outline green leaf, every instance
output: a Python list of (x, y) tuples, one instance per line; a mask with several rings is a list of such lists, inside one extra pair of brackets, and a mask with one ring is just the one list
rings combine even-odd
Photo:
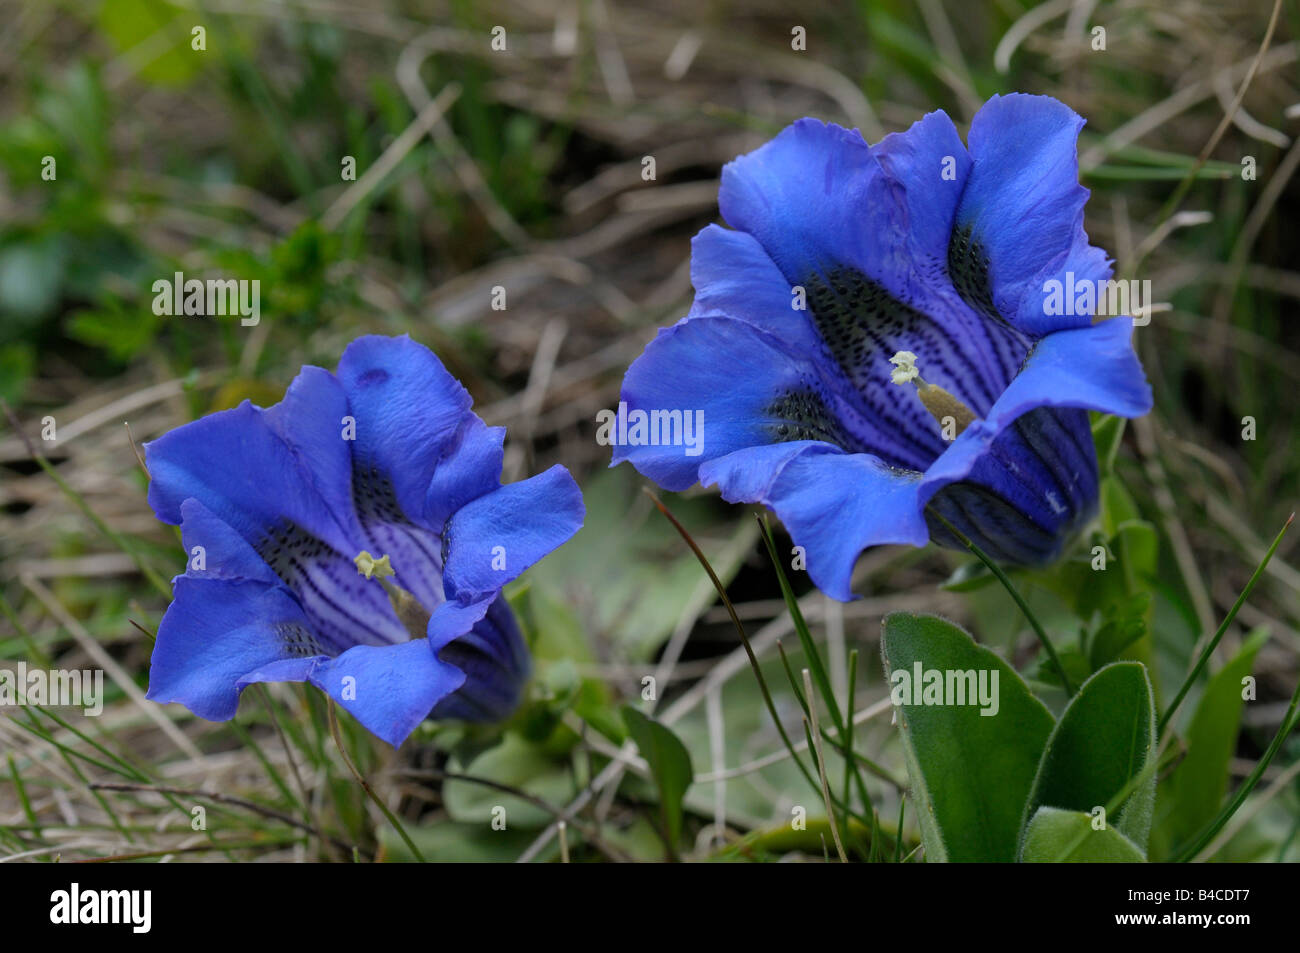
[(125, 362), (142, 352), (153, 342), (160, 323), (152, 311), (144, 310), (128, 311), (125, 307), (109, 302), (100, 310), (79, 310), (72, 315), (67, 326), (69, 337), (103, 350), (116, 360)]
[(1100, 485), (1101, 513), (1101, 524), (1103, 533), (1109, 538), (1117, 534), (1121, 525), (1129, 521), (1141, 521), (1141, 514), (1136, 503), (1121, 481), (1115, 476), (1102, 477)]
[[(1061, 648), (1057, 654), (1073, 686), (1081, 685), (1092, 673), (1093, 669), (1079, 648), (1067, 645)], [(1058, 669), (1049, 656), (1044, 653), (1038, 657), (1038, 664), (1031, 676), (1031, 680), (1056, 687), (1062, 687), (1063, 683)]]
[[(455, 758), (449, 764), (449, 771), (479, 777), (518, 789), (553, 806), (562, 807), (576, 795), (575, 780), (566, 764), (551, 757), (542, 747), (512, 733), (507, 733), (500, 744), (478, 755), (463, 768)], [(554, 814), (524, 799), (485, 785), (450, 778), (444, 783), (443, 796), (448, 814), (457, 822), (487, 825), (494, 819), (494, 808), (505, 808), (506, 830), (539, 828), (553, 821)], [(580, 767), (585, 759), (578, 759), (573, 763)]]
[(0, 345), (0, 397), (14, 403), (18, 403), (30, 379), (34, 374), (36, 362), (34, 349), (26, 342), (5, 345)]
[(1187, 754), (1161, 788), (1162, 815), (1159, 822), (1161, 839), (1169, 843), (1178, 843), (1192, 836), (1213, 818), (1223, 802), (1229, 780), (1229, 762), (1235, 750), (1243, 706), (1242, 679), (1250, 674), (1256, 655), (1268, 637), (1268, 631), (1261, 629), (1251, 633), (1233, 658), (1210, 679), (1197, 706), (1186, 735)]
[(1119, 658), (1121, 653), (1145, 634), (1147, 630), (1146, 620), (1150, 611), (1150, 593), (1139, 592), (1118, 605), (1110, 607), (1089, 647), (1089, 658), (1092, 672)]
[(191, 49), (191, 24), (178, 8), (161, 0), (116, 0), (100, 7), (98, 26), (120, 53), (135, 52), (139, 48), (149, 48), (151, 55), (134, 68), (140, 78), (159, 85), (180, 86), (192, 79), (203, 60), (203, 55)]
[(1108, 826), (1100, 830), (1092, 829), (1092, 818), (1089, 814), (1050, 807), (1039, 807), (1030, 822), (1026, 834), (1022, 860), (1027, 863), (1071, 862), (1140, 863), (1145, 861), (1142, 851), (1118, 830)]
[[(885, 619), (881, 650), (897, 707), (898, 721), (928, 861), (973, 861), (1008, 862), (1015, 859), (1025, 803), (1053, 723), (1052, 715), (1030, 692), (1018, 673), (993, 652), (976, 644), (968, 634), (954, 624), (935, 617), (893, 613)], [(988, 686), (997, 675), (997, 714), (985, 715), (978, 704), (915, 704), (908, 688), (919, 664), (924, 671), (987, 673)]]
[(1109, 415), (1099, 415), (1092, 426), (1092, 430), (1100, 472), (1104, 475), (1108, 475), (1113, 471), (1114, 463), (1121, 445), (1127, 422), (1125, 418)]
[[(452, 863), (512, 863), (526, 850), (536, 837), (536, 831), (522, 829), (494, 830), (487, 824), (458, 824), (444, 820), (422, 827), (408, 827), (407, 832), (423, 857), (429, 862)], [(391, 825), (382, 825), (376, 832), (384, 848), (383, 857), (386, 862), (403, 863), (413, 862), (415, 857)], [(558, 852), (558, 843), (552, 842), (540, 859), (552, 859)]]
[(996, 582), (996, 578), (982, 561), (977, 559), (964, 563), (958, 567), (939, 587), (945, 590), (955, 592), (966, 592), (975, 591)]
[(646, 716), (631, 705), (625, 705), (621, 710), (630, 736), (648, 763), (658, 791), (670, 847), (674, 849), (680, 838), (683, 812), (682, 807), (683, 798), (694, 777), (690, 756), (686, 748), (671, 730)]
[[(693, 554), (683, 544), (675, 529), (657, 513), (639, 489), (645, 480), (628, 467), (600, 472), (582, 488), (587, 512), (585, 526), (574, 538), (528, 571), (533, 589), (543, 589), (575, 611), (589, 632), (598, 632), (631, 661), (652, 660), (686, 613), (703, 610), (717, 601), (717, 595)], [(754, 520), (720, 520), (712, 500), (681, 498), (672, 501), (673, 512), (699, 544), (722, 582), (728, 584), (751, 552), (760, 532)]]
[[(1144, 665), (1136, 662), (1117, 662), (1103, 668), (1085, 683), (1063, 713), (1045, 749), (1024, 815), (1026, 824), (1040, 806), (1047, 806), (1088, 813), (1098, 806), (1105, 807), (1143, 772), (1155, 752), (1154, 700)], [(1125, 799), (1111, 823), (1144, 850), (1149, 836), (1155, 792), (1154, 770)]]
[(1141, 583), (1155, 575), (1159, 551), (1159, 537), (1154, 525), (1142, 520), (1127, 520), (1119, 525), (1112, 544), (1130, 590), (1136, 589)]
[[(571, 609), (544, 589), (530, 586), (511, 597), (512, 607), (528, 635), (531, 650), (541, 678), (554, 689), (554, 676), (549, 671), (552, 666), (569, 667), (595, 662), (581, 621)], [(582, 678), (576, 685), (569, 700), (572, 708), (580, 717), (613, 743), (621, 745), (625, 738), (624, 726), (611, 702), (610, 691), (602, 680), (595, 678)]]

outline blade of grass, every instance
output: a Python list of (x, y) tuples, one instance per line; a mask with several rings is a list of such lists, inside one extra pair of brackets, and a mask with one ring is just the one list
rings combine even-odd
[(739, 635), (752, 669), (756, 677), (763, 700), (779, 734), (792, 759), (808, 782), (815, 790), (819, 786), (797, 753), (779, 716), (761, 669), (742, 624), (722, 584), (703, 553), (687, 531), (661, 501), (646, 486), (642, 489), (655, 506), (671, 523), (699, 561), (721, 597)]
[(33, 809), (20, 773), (12, 753), (7, 753), (6, 758), (15, 792), (22, 808), (24, 814), (28, 820), (34, 834), (40, 837), (41, 827)]
[[(873, 760), (852, 750), (851, 744), (847, 744), (844, 737), (833, 735), (824, 725), (821, 729), (821, 737), (835, 748), (838, 753), (867, 769), (870, 773), (901, 791), (906, 785)], [(805, 716), (808, 714), (808, 704), (795, 676), (784, 649), (782, 642), (778, 639), (776, 643), (780, 658), (793, 692)], [(857, 780), (864, 808), (871, 804), (859, 771), (854, 771), (853, 775)], [(855, 811), (855, 816), (865, 823), (865, 816)], [(847, 808), (847, 799), (844, 803)]]
[(1297, 723), (1297, 710), (1300, 705), (1300, 682), (1298, 682), (1280, 726), (1272, 741), (1253, 771), (1238, 788), (1233, 797), (1211, 821), (1184, 847), (1179, 849), (1172, 858), (1174, 862), (1187, 862), (1195, 858), (1215, 837), (1241, 806), (1262, 778), (1269, 765)]
[(1158, 737), (1162, 735), (1171, 722), (1190, 689), (1205, 668), (1214, 651), (1261, 577), (1296, 515), (1292, 513), (1286, 521), (1218, 629), (1200, 654), (1195, 664), (1159, 722), (1157, 732)]
[(30, 632), (23, 623), (15, 610), (0, 591), (0, 611), (11, 623), (26, 647), (31, 660), (37, 663), (39, 667), (48, 669), (53, 667), (52, 659), (41, 650)]
[(114, 530), (91, 508), (82, 495), (69, 485), (46, 458), (30, 441), (7, 402), (0, 398), (0, 408), (8, 419), (11, 426), (25, 446), (30, 456), (55, 483), (67, 498), (73, 502), (100, 532), (131, 558), (146, 579), (164, 596), (170, 600), (172, 593), (170, 584), (148, 564), (130, 541), (126, 537)]
[(220, 850), (231, 856), (229, 852), (233, 850), (249, 850), (284, 847), (294, 843), (299, 839), (295, 837), (290, 839), (215, 842), (211, 844), (185, 846), (92, 858), (67, 860), (63, 862), (85, 864), (122, 862), (170, 856), (176, 854), (199, 853), (215, 850)]
[(239, 808), (268, 819), (277, 821), (303, 832), (315, 835), (323, 840), (328, 840), (347, 853), (351, 853), (352, 845), (296, 818), (291, 815), (258, 803), (218, 792), (211, 792), (150, 784), (132, 784), (109, 782), (96, 782), (89, 785), (92, 790), (99, 791), (154, 793), (165, 797), (207, 801), (228, 808)]
[[(806, 724), (811, 724), (811, 736), (818, 767), (821, 791), (824, 801), (836, 850), (842, 864), (848, 862), (839, 833), (839, 827), (834, 810), (826, 773), (824, 752), (821, 745), (816, 706), (810, 703)], [(805, 694), (811, 701), (813, 688), (809, 668), (804, 668), (801, 673), (805, 687)]]
[(795, 629), (807, 660), (808, 666), (827, 707), (833, 724), (843, 733), (843, 720), (826, 671), (777, 553), (766, 515), (755, 514), (778, 579), (783, 596), (791, 613)]
[(765, 514), (759, 513), (756, 517), (771, 560), (778, 578), (783, 597), (789, 611), (804, 652), (837, 732), (838, 740), (833, 742), (846, 759), (846, 768), (855, 775), (863, 801), (864, 809), (872, 805), (850, 744), (843, 740), (851, 737), (851, 730), (846, 725), (824, 665), (777, 553), (774, 540)]
[[(856, 685), (856, 679), (858, 652), (856, 648), (849, 651), (848, 656), (848, 680), (845, 711), (846, 715), (845, 733), (843, 739), (843, 746), (846, 751), (852, 752), (853, 731), (854, 697)], [(850, 803), (851, 791), (851, 782), (854, 774), (852, 758), (845, 758), (842, 795), (843, 802), (846, 806)]]
[(901, 863), (902, 859), (903, 831), (905, 812), (905, 796), (900, 795), (899, 813), (898, 818), (895, 837), (896, 841), (896, 848), (894, 858), (894, 863)]
[[(151, 778), (141, 770), (115, 754), (49, 710), (32, 706), (24, 706), (31, 724), (15, 720), (14, 724), (53, 746), (64, 759), (75, 757), (106, 772), (134, 781), (150, 782)], [(43, 715), (108, 757), (117, 764), (103, 762), (62, 743), (55, 736), (40, 725), (36, 718), (37, 713)], [(188, 816), (188, 809), (170, 794), (163, 795), (173, 808)], [(214, 832), (205, 831), (209, 841), (215, 841)], [(234, 858), (227, 853), (227, 858), (233, 862)]]

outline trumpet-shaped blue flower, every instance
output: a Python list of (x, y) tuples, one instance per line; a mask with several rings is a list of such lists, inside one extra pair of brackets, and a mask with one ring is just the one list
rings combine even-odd
[(256, 682), (307, 681), (327, 693), (379, 737), (397, 746), (427, 716), (496, 721), (514, 710), (529, 669), (528, 652), (501, 588), (580, 529), (584, 514), (580, 491), (561, 465), (525, 481), (501, 486), (503, 428), (489, 428), (471, 410), (471, 397), (431, 352), (408, 338), (366, 336), (348, 346), (335, 373), (306, 365), (278, 404), (264, 410), (248, 402), (183, 426), (146, 445), (150, 502), (159, 519), (180, 526), (189, 565), (174, 581), (174, 599), (161, 622), (152, 660), (148, 698), (181, 703), (203, 719), (226, 720), (234, 716), (242, 688)]
[(1082, 223), (1088, 191), (1078, 184), (1076, 139), (1083, 120), (1058, 100), (1018, 94), (991, 99), (973, 119), (967, 147), (941, 110), (870, 147), (857, 132), (805, 118), (723, 169), (719, 205), (732, 230), (709, 225), (693, 241), (692, 276), (697, 295), (687, 317), (660, 333), (628, 370), (621, 393), (629, 418), (671, 410), (703, 411), (703, 442), (690, 456), (659, 433), (617, 445), (614, 455), (671, 491), (716, 483), (731, 502), (761, 502), (775, 511), (807, 556), (807, 569), (819, 588), (839, 599), (851, 599), (850, 572), (862, 549), (879, 543), (957, 545), (938, 514), (998, 561), (1045, 564), (1096, 509), (1098, 475), (1087, 410), (1137, 417), (1151, 408), (1151, 394), (1131, 344), (1131, 317), (1093, 322), (1095, 295), (1080, 296), (1078, 308), (1050, 300), (1049, 287), (1104, 287), (1112, 272), (1105, 252), (1090, 245)]

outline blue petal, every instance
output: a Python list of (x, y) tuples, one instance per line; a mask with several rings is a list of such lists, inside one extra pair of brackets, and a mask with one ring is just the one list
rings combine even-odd
[(438, 702), (462, 686), (466, 673), (438, 658), (427, 639), (417, 639), (399, 645), (382, 647), (358, 646), (322, 664), (309, 679), (355, 716), (370, 732), (397, 747), (433, 709)]
[(1049, 316), (1044, 313), (1044, 282), (1073, 270), (1077, 282), (1108, 279), (1110, 270), (1105, 253), (1090, 246), (1083, 228), (1083, 209), (1090, 192), (1078, 183), (1076, 139), (1085, 121), (1062, 103), (1049, 97), (1016, 94), (992, 97), (973, 119), (968, 144), (974, 163), (956, 218), (957, 229), (969, 229), (969, 243), (955, 243), (948, 259), (955, 277), (965, 274), (964, 295), (973, 303), (992, 304), (996, 314), (1035, 337), (1059, 328), (1088, 325), (1091, 316)]
[(718, 485), (722, 497), (730, 503), (767, 502), (771, 497), (772, 490), (786, 465), (812, 448), (827, 446), (821, 442), (802, 440), (741, 449), (709, 461), (699, 467), (699, 481), (702, 486)]
[(567, 470), (558, 464), (543, 473), (523, 481), (501, 487), (467, 504), (449, 518), (442, 538), (447, 556), (444, 577), (448, 592), (465, 602), (496, 594), (506, 584), (571, 537), (581, 527), (585, 513), (581, 493)]
[(799, 440), (819, 440), (847, 450), (869, 451), (905, 466), (921, 470), (945, 448), (937, 426), (916, 400), (909, 403), (906, 417), (893, 416), (888, 403), (856, 392), (837, 369), (833, 369), (815, 353), (800, 352), (780, 338), (744, 321), (704, 314), (660, 331), (624, 376), (622, 396), (630, 420), (633, 412), (671, 411), (702, 412), (702, 445), (694, 449), (685, 445), (616, 445), (612, 463), (630, 460), (639, 471), (667, 489), (680, 491), (695, 482), (700, 464), (748, 447)]
[[(944, 486), (929, 500), (928, 511), (938, 513), (997, 562), (1041, 566), (1055, 559), (1072, 536), (1095, 512), (1098, 499), (1097, 464), (1087, 412), (1076, 408), (1038, 407), (1019, 417), (999, 433), (963, 480)], [(938, 519), (931, 522), (932, 540), (952, 548), (964, 547)]]
[(924, 545), (929, 535), (918, 497), (921, 475), (890, 469), (868, 454), (845, 454), (824, 444), (807, 442), (740, 450), (701, 468), (701, 482), (718, 483), (728, 501), (761, 502), (775, 510), (796, 545), (805, 547), (808, 573), (819, 589), (844, 602), (855, 598), (851, 588), (852, 570), (860, 553), (870, 546), (887, 543)]
[[(900, 349), (914, 352), (926, 380), (957, 395), (978, 414), (988, 410), (1017, 369), (1029, 342), (1007, 323), (985, 319), (960, 297), (946, 269), (951, 223), (970, 163), (947, 117), (937, 112), (872, 149), (858, 133), (810, 120), (799, 120), (760, 149), (725, 166), (718, 200), (728, 222), (755, 237), (785, 278), (784, 294), (801, 287), (823, 351), (870, 405), (868, 415), (893, 432), (926, 431), (926, 453), (921, 457), (905, 453), (893, 458), (880, 443), (868, 441), (870, 450), (893, 462), (919, 467), (942, 451), (932, 420), (903, 389), (886, 387), (892, 368), (889, 361)], [(953, 178), (944, 177), (947, 159), (952, 158)]]
[(426, 517), (431, 526), (441, 526), (450, 515), (471, 501), (499, 488), (503, 462), (504, 427), (487, 427), (475, 414), (466, 417), (454, 442), (445, 452), (434, 473), (426, 492)]
[(174, 579), (174, 600), (162, 619), (152, 656), (148, 698), (158, 702), (180, 702), (201, 718), (225, 721), (236, 714), (240, 689), (239, 680), (245, 673), (281, 660), (320, 654), (320, 646), (313, 640), (307, 620), (294, 598), (285, 589), (247, 580), (197, 579), (181, 576)]
[[(924, 475), (920, 497), (923, 506), (933, 499), (946, 518), (963, 528), (949, 508), (955, 497), (964, 496), (977, 524), (1001, 523), (1001, 530), (967, 527), (984, 536), (983, 546), (992, 556), (1014, 562), (1039, 563), (1053, 558), (1067, 534), (1086, 517), (1095, 501), (1095, 462), (1085, 416), (1058, 409), (1092, 410), (1133, 418), (1150, 411), (1153, 396), (1131, 344), (1132, 322), (1130, 318), (1114, 318), (1092, 326), (1050, 334), (1037, 343), (1024, 368), (985, 419), (974, 421)], [(983, 488), (1010, 502), (1010, 508), (988, 501), (971, 500), (969, 490), (942, 491), (954, 483)]]
[[(761, 502), (773, 508), (797, 545), (806, 547), (809, 573), (820, 589), (839, 599), (851, 599), (850, 576), (858, 554), (866, 547), (886, 543), (924, 544), (929, 534), (924, 510), (932, 500), (943, 515), (963, 527), (952, 506), (971, 506), (971, 494), (992, 491), (1009, 500), (1011, 508), (985, 512), (990, 538), (976, 539), (988, 552), (1016, 562), (1038, 562), (1058, 549), (1072, 528), (1088, 515), (1096, 494), (1095, 464), (1083, 409), (1137, 417), (1151, 408), (1151, 394), (1131, 345), (1131, 321), (1125, 318), (1051, 335), (1038, 342), (1024, 370), (985, 419), (975, 421), (923, 475), (887, 468), (871, 454), (843, 454), (824, 443), (804, 441), (742, 449), (700, 467), (701, 483), (719, 485), (724, 498), (732, 502)], [(1071, 413), (1053, 408), (1078, 408), (1076, 419), (1040, 418), (1040, 412)]]
[(303, 481), (313, 488), (345, 532), (350, 543), (358, 542), (361, 536), (354, 505), (352, 489), (353, 465), (350, 440), (344, 436), (348, 432), (347, 419), (352, 413), (345, 393), (337, 378), (324, 369), (308, 365), (303, 367), (280, 402), (264, 411), (265, 422), (298, 459)]
[(863, 271), (877, 267), (892, 255), (904, 225), (904, 213), (897, 193), (889, 188), (883, 170), (859, 131), (801, 118), (764, 146), (723, 166), (718, 203), (728, 224), (755, 237), (791, 285), (800, 283), (804, 275), (818, 271), (830, 262), (852, 265)]
[(323, 691), (346, 709), (373, 734), (395, 747), (399, 746), (440, 701), (461, 687), (466, 675), (453, 665), (439, 660), (428, 639), (417, 639), (391, 646), (355, 646), (336, 658), (323, 657), (273, 664), (250, 672), (241, 679), (241, 685), (264, 681), (307, 681)]
[(344, 706), (373, 733), (397, 747), (424, 717), (485, 721), (502, 721), (518, 706), (530, 668), (527, 649), (507, 601), (503, 596), (467, 604), (452, 600), (437, 607), (430, 620), (428, 638), (365, 651), (351, 650), (335, 660), (324, 656), (276, 660), (240, 677), (238, 687), (257, 682), (309, 681)]
[[(248, 579), (275, 586), (281, 581), (252, 546), (231, 527), (220, 519), (195, 498), (185, 499), (180, 507), (182, 539), (187, 561), (186, 575), (196, 578)], [(203, 569), (195, 568), (200, 554), (195, 552), (196, 547), (201, 547)]]
[(472, 403), (469, 395), (430, 350), (406, 337), (364, 336), (353, 341), (343, 353), (337, 372), (358, 425), (352, 453), (357, 471), (390, 483), (396, 503), (406, 518), (433, 530), (440, 529), (426, 521), (426, 494), (437, 465), (448, 447), (456, 438)]
[[(283, 402), (266, 411), (246, 403), (185, 425), (146, 445), (147, 462), (151, 473), (150, 501), (161, 520), (177, 522), (186, 499), (196, 499), (213, 518), (205, 523), (208, 532), (221, 533), (212, 521), (223, 523), (238, 533), (275, 575), (297, 595), (317, 637), (332, 651), (342, 651), (355, 644), (384, 644), (408, 638), (381, 586), (358, 575), (352, 559), (363, 547), (391, 553), (401, 582), (419, 595), (440, 598), (437, 569), (419, 571), (439, 554), (436, 538), (414, 557), (403, 551), (397, 540), (363, 534), (352, 499), (351, 458), (343, 420), (349, 408), (339, 384), (325, 371), (307, 366), (295, 380)], [(267, 579), (229, 539), (217, 540), (219, 550), (208, 560), (215, 573)], [(239, 559), (239, 569), (224, 565), (226, 559)], [(418, 582), (430, 576), (434, 582), (422, 589)]]
[[(297, 595), (318, 639), (337, 652), (359, 643), (382, 644), (408, 638), (381, 586), (360, 577), (352, 560), (363, 543), (339, 524), (306, 469), (310, 464), (273, 430), (268, 413), (246, 402), (234, 410), (217, 413), (176, 429), (145, 446), (151, 477), (149, 499), (160, 519), (179, 523), (185, 500), (196, 499), (215, 519), (235, 530), (270, 568)], [(232, 540), (218, 541), (217, 574), (237, 573), (248, 578), (267, 578), (252, 568), (244, 552), (239, 570), (219, 565), (225, 557), (237, 558)]]
[(907, 216), (906, 239), (915, 260), (911, 263), (937, 285), (947, 283), (945, 276), (948, 246), (956, 213), (972, 165), (972, 161), (952, 121), (943, 110), (937, 110), (916, 121), (906, 132), (890, 134), (874, 147), (875, 156), (891, 180), (901, 186)]
[(482, 620), (476, 623), (470, 632), (451, 642), (439, 654), (439, 658), (465, 672), (467, 677), (461, 688), (438, 703), (433, 712), (434, 718), (454, 718), (472, 721), (499, 721), (509, 716), (519, 704), (530, 668), (528, 652), (516, 620), (505, 597), (500, 595), (491, 605)]
[(716, 313), (745, 321), (785, 339), (793, 348), (813, 353), (821, 348), (820, 339), (805, 310), (797, 310), (789, 283), (757, 240), (745, 232), (729, 230), (710, 224), (692, 239), (691, 274), (696, 293), (689, 316)]
[(1142, 416), (1152, 408), (1152, 393), (1132, 345), (1132, 319), (1116, 317), (1088, 327), (1053, 333), (1037, 342), (1025, 366), (985, 419), (973, 422), (926, 473), (926, 488), (963, 478), (1000, 433), (1018, 417), (1038, 407), (1072, 407), (1130, 418)]
[(486, 614), (492, 603), (494, 597), (485, 597), (477, 600), (464, 600), (452, 599), (441, 604), (432, 612), (427, 628), (427, 638), (436, 652), (470, 631)]
[[(469, 411), (470, 397), (430, 350), (406, 337), (365, 336), (351, 343), (340, 360), (338, 375), (356, 422), (356, 439), (351, 442), (352, 494), (369, 550), (389, 555), (396, 574), (395, 583), (413, 594), (426, 607), (434, 607), (445, 598), (441, 575), (441, 531), (445, 516), (431, 490), (431, 481), (446, 490), (449, 481), (436, 479), (437, 471), (478, 419)], [(479, 493), (486, 484), (479, 474), (452, 466), (452, 475), (477, 478), (472, 490)], [(469, 482), (457, 486), (462, 491), (470, 490)]]
[(146, 462), (151, 478), (148, 499), (160, 521), (180, 524), (182, 503), (189, 498), (197, 499), (211, 512), (257, 548), (270, 531), (289, 522), (343, 552), (353, 543), (306, 473), (302, 461), (268, 425), (264, 411), (246, 401), (236, 408), (215, 413), (169, 432), (145, 445)]

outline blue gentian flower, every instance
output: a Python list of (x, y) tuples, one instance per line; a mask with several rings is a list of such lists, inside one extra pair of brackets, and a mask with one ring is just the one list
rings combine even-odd
[(703, 411), (703, 445), (689, 455), (652, 428), (617, 445), (614, 455), (670, 491), (715, 483), (729, 502), (761, 502), (775, 511), (806, 555), (808, 572), (821, 590), (851, 600), (850, 573), (861, 550), (879, 543), (958, 545), (935, 515), (939, 514), (1000, 562), (1034, 565), (1054, 560), (1070, 536), (1095, 512), (1099, 480), (1087, 410), (1133, 417), (1150, 410), (1151, 394), (1131, 344), (1131, 317), (1093, 322), (1094, 296), (1080, 296), (1078, 309), (1045, 300), (1051, 281), (1073, 289), (1110, 279), (1110, 260), (1089, 242), (1082, 223), (1088, 191), (1078, 184), (1076, 138), (1084, 121), (1064, 104), (1046, 97), (1016, 94), (991, 98), (973, 119), (967, 149), (949, 117), (939, 110), (872, 147), (856, 132), (804, 118), (723, 169), (719, 205), (732, 230), (709, 225), (693, 241), (692, 276), (697, 295), (687, 316), (653, 340), (626, 373), (622, 394), (628, 419), (669, 410)]
[(189, 561), (185, 573), (173, 579), (174, 599), (161, 622), (152, 659), (148, 698), (181, 703), (203, 719), (227, 720), (235, 714), (241, 689), (254, 682), (309, 681), (342, 705), (375, 735), (396, 746), (427, 716), (477, 720), (501, 720), (517, 705), (529, 668), (528, 652), (501, 588), (580, 529), (584, 514), (580, 491), (562, 465), (519, 483), (501, 486), (503, 428), (489, 428), (471, 410), (471, 397), (431, 351), (407, 338), (367, 336), (350, 343), (335, 372), (304, 366), (281, 402), (264, 410), (247, 402), (183, 426), (146, 445), (150, 503), (161, 521), (179, 525)]

